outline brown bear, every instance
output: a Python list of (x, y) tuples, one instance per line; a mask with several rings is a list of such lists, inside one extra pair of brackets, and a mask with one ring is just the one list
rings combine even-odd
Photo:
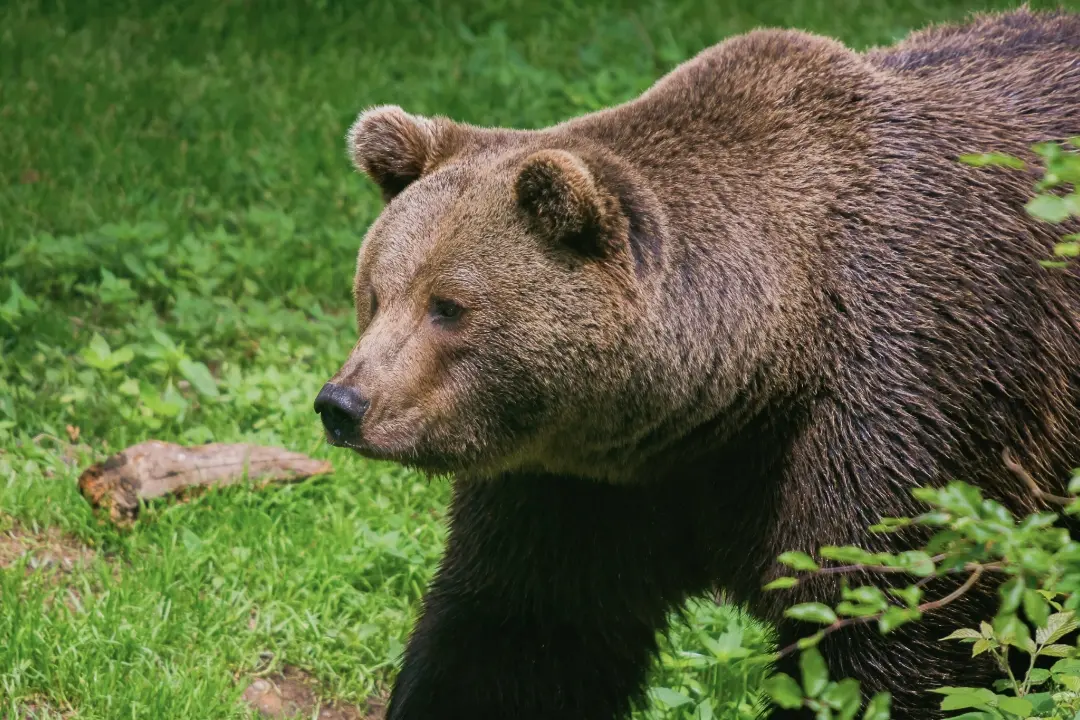
[[(1076, 274), (1041, 267), (1061, 229), (1025, 215), (1034, 174), (961, 164), (960, 153), (997, 150), (1025, 155), (1033, 142), (1080, 134), (1080, 17), (1018, 10), (918, 32), (897, 46), (860, 53), (804, 31), (760, 30), (727, 40), (684, 63), (634, 100), (535, 132), (477, 127), (382, 106), (362, 113), (347, 137), (353, 161), (380, 186), (387, 204), (362, 243), (354, 282), (359, 343), (315, 401), (331, 443), (453, 479), (448, 546), (407, 647), (389, 706), (389, 720), (621, 719), (640, 701), (659, 630), (685, 599), (719, 589), (777, 627), (782, 644), (809, 632), (781, 615), (796, 600), (836, 600), (836, 584), (769, 594), (761, 586), (781, 571), (778, 554), (832, 543), (898, 549), (897, 539), (867, 534), (879, 517), (919, 513), (911, 488), (963, 478), (1019, 511), (1035, 507), (1031, 495), (1001, 461), (1006, 447), (1047, 487), (1058, 487), (1080, 457), (1080, 291)], [(897, 719), (939, 717), (930, 686), (986, 682), (995, 669), (965, 646), (936, 639), (993, 611), (994, 591), (979, 586), (966, 603), (883, 638), (872, 625), (834, 633), (821, 646), (834, 677), (855, 676), (868, 691), (891, 690)], [(930, 584), (928, 599), (949, 590)]]

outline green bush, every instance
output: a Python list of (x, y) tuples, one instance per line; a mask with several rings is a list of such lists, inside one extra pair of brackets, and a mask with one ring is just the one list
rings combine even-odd
[[(834, 607), (819, 603), (803, 603), (787, 608), (787, 617), (822, 625), (821, 631), (773, 654), (773, 659), (799, 652), (800, 679), (779, 672), (764, 682), (764, 689), (774, 703), (783, 708), (811, 707), (819, 720), (853, 720), (864, 704), (858, 681), (851, 679), (831, 680), (817, 644), (826, 636), (857, 624), (874, 623), (883, 635), (959, 600), (987, 574), (1000, 575), (1000, 606), (995, 617), (982, 619), (977, 627), (961, 628), (938, 641), (970, 643), (973, 657), (988, 652), (997, 662), (1003, 676), (990, 688), (952, 687), (924, 688), (942, 696), (941, 710), (962, 712), (952, 720), (1009, 720), (1035, 718), (1070, 720), (1080, 717), (1080, 648), (1060, 642), (1080, 627), (1080, 545), (1058, 521), (1062, 515), (1080, 515), (1080, 468), (1074, 472), (1067, 498), (1044, 493), (1025, 470), (1006, 452), (1001, 461), (1018, 476), (1037, 499), (1061, 512), (1041, 511), (1019, 518), (969, 484), (956, 480), (941, 488), (919, 487), (912, 493), (928, 510), (917, 517), (882, 518), (870, 531), (887, 534), (916, 525), (932, 532), (923, 548), (894, 554), (869, 552), (857, 547), (820, 547), (818, 560), (804, 553), (787, 552), (778, 559), (800, 574), (778, 578), (765, 587), (774, 590), (792, 588), (814, 574), (905, 574), (919, 579), (903, 587), (842, 584), (842, 601)], [(1080, 214), (1080, 137), (1066, 144), (1047, 142), (1032, 147), (1043, 164), (1043, 174), (1025, 211), (1042, 221), (1060, 224)], [(1067, 234), (1054, 249), (1055, 258), (1042, 261), (1050, 270), (1066, 267), (1080, 252), (1080, 234)], [(960, 161), (976, 166), (992, 165), (1023, 169), (1021, 159), (998, 152), (963, 156)], [(962, 584), (947, 596), (926, 600), (923, 588), (928, 580), (945, 576), (964, 577)], [(890, 697), (880, 692), (865, 703), (864, 720), (888, 720)], [(1010, 668), (1010, 653), (1028, 657), (1027, 672), (1017, 677)], [(1049, 668), (1036, 667), (1037, 659), (1057, 659)]]

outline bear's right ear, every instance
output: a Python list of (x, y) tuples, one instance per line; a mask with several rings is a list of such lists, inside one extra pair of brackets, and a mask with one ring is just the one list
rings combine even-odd
[(407, 113), (398, 106), (387, 105), (371, 108), (360, 114), (348, 132), (348, 152), (356, 168), (370, 177), (380, 188), (387, 202), (424, 174), (434, 157), (438, 138), (436, 121)]

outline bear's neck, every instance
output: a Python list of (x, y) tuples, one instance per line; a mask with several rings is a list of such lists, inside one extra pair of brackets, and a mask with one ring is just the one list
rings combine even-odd
[(864, 198), (874, 195), (873, 108), (862, 100), (881, 84), (874, 70), (857, 55), (837, 44), (801, 36), (792, 38), (791, 53), (807, 56), (798, 69), (746, 62), (737, 46), (722, 46), (706, 52), (632, 102), (567, 122), (553, 131), (568, 142), (596, 149), (611, 160), (624, 187), (633, 190), (630, 247), (636, 261), (643, 312), (628, 333), (628, 353), (637, 352), (630, 390), (611, 414), (627, 423), (621, 444), (613, 448), (613, 436), (598, 432), (590, 465), (633, 479), (679, 459), (670, 448), (684, 449), (686, 437), (711, 438), (703, 444), (714, 448), (751, 426), (766, 408), (796, 406), (815, 394), (834, 368), (833, 326), (843, 314), (839, 268), (865, 213)]

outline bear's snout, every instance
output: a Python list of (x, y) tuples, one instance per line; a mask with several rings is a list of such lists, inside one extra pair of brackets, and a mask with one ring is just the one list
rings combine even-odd
[(358, 438), (360, 424), (370, 404), (356, 389), (327, 382), (318, 394), (314, 404), (314, 410), (320, 416), (330, 442), (335, 445), (343, 445), (354, 444)]

